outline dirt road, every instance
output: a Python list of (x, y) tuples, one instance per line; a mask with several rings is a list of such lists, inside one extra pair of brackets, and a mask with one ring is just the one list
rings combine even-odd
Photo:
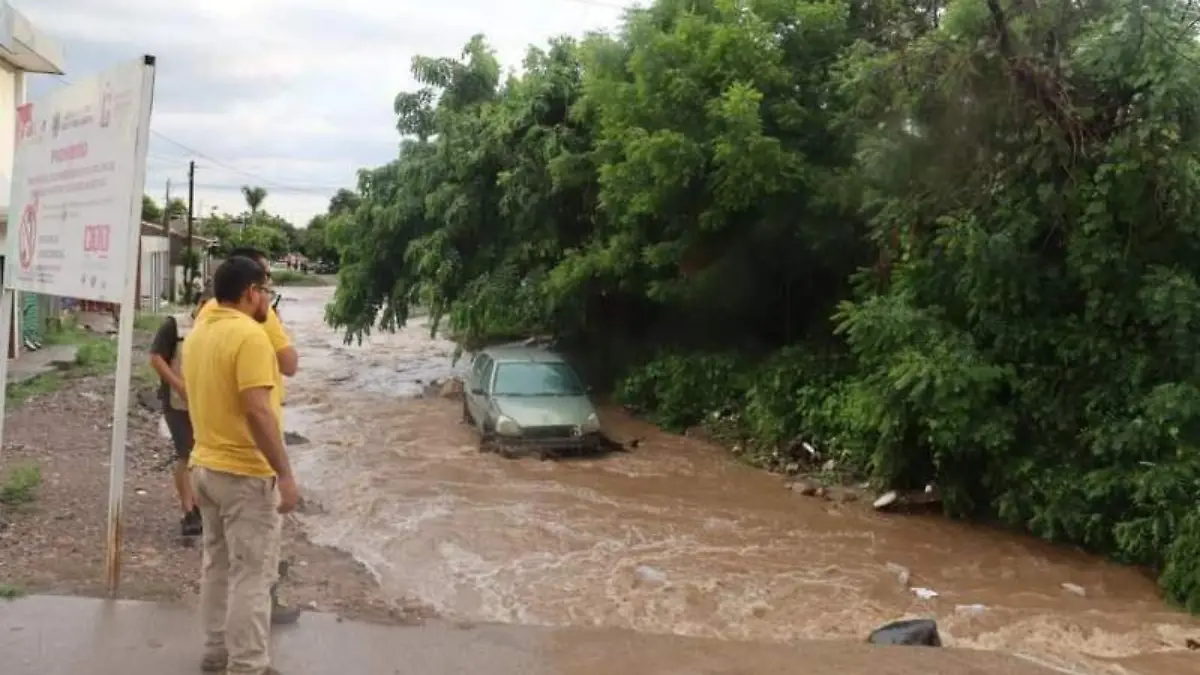
[[(35, 467), (42, 480), (27, 501), (0, 505), (0, 582), (8, 592), (39, 592), (101, 595), (105, 593), (105, 538), (113, 385), (113, 377), (73, 377), (69, 376), (53, 393), (30, 399), (6, 416), (6, 444), (0, 456), (0, 486), (15, 471), (28, 471)], [(178, 537), (178, 508), (171, 481), (171, 444), (159, 435), (157, 414), (137, 404), (130, 414), (125, 494), (123, 579), (119, 594), (125, 598), (195, 601), (200, 560), (199, 543)], [(284, 554), (292, 563), (284, 589), (285, 599), (301, 605), (358, 618), (387, 621), (410, 621), (422, 611), (406, 601), (381, 597), (375, 579), (346, 553), (310, 543), (294, 519), (286, 523)], [(148, 344), (149, 335), (140, 335), (139, 344)], [(136, 361), (147, 357), (139, 348)]]

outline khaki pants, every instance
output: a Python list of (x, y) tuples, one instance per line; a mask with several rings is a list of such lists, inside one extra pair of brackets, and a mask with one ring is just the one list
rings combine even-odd
[(277, 574), (282, 518), (277, 509), (276, 479), (240, 476), (197, 467), (192, 470), (192, 482), (204, 525), (201, 591), (201, 618), (206, 635), (206, 651), (213, 652), (227, 650), (229, 657), (227, 672), (232, 675), (236, 673), (260, 674), (269, 666), (270, 590)]

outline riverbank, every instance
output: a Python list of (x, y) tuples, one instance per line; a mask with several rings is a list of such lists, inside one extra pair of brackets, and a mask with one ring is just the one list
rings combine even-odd
[[(342, 620), (326, 614), (315, 614), (299, 625), (276, 632), (272, 653), (274, 665), (288, 675), (321, 675), (338, 672), (366, 675), (478, 673), (488, 675), (606, 675), (633, 671), (643, 675), (676, 675), (680, 673), (739, 673), (745, 675), (772, 675), (800, 672), (810, 675), (858, 674), (889, 675), (1049, 675), (1053, 672), (1017, 657), (969, 650), (873, 648), (863, 643), (808, 642), (792, 645), (766, 645), (632, 633), (628, 631), (431, 622), (420, 627), (387, 627)], [(189, 672), (198, 658), (196, 614), (170, 606), (130, 603), (105, 604), (76, 598), (31, 597), (9, 604), (0, 602), (0, 650), (11, 664), (4, 675), (40, 675), (53, 672), (86, 672), (92, 675)]]
[(286, 287), (296, 286), (305, 287), (333, 286), (336, 282), (336, 276), (304, 272), (294, 270), (280, 269), (272, 271), (272, 281), (275, 286)]
[[(9, 409), (6, 421), (6, 442), (0, 462), (0, 585), (8, 595), (35, 593), (105, 595), (105, 534), (114, 375), (85, 372), (80, 376), (66, 372), (45, 383), (26, 385), (23, 400)], [(179, 537), (177, 503), (171, 479), (173, 456), (171, 444), (158, 433), (158, 415), (136, 402), (149, 397), (135, 395), (129, 417), (123, 531), (123, 571), (120, 598), (194, 603), (198, 590), (199, 542)], [(285, 521), (283, 556), (291, 564), (282, 588), (285, 600), (303, 607), (376, 622), (412, 622), (428, 614), (415, 604), (382, 599), (371, 573), (345, 553), (311, 543), (295, 519)], [(149, 386), (152, 381), (144, 366), (150, 333), (138, 331), (135, 385)]]

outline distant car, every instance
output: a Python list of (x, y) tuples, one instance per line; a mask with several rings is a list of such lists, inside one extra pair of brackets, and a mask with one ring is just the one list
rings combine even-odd
[(583, 384), (574, 370), (561, 356), (544, 348), (524, 346), (489, 347), (476, 353), (465, 380), (463, 413), (465, 421), (477, 427), (486, 441), (493, 441), (512, 449), (556, 450), (596, 450), (603, 442), (599, 418)]

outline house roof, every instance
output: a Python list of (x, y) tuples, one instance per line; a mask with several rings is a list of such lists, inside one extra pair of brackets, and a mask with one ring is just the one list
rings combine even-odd
[(59, 42), (45, 34), (5, 0), (0, 0), (0, 59), (21, 70), (32, 73), (41, 73), (62, 75), (65, 61), (62, 48)]
[[(145, 234), (147, 230), (157, 233), (157, 236), (167, 236), (165, 232), (163, 224), (142, 221), (142, 232)], [(202, 245), (213, 245), (217, 243), (217, 239), (209, 237), (205, 237), (194, 233), (192, 237), (194, 244), (198, 243)], [(186, 232), (181, 232), (173, 228), (169, 231), (169, 235), (178, 238), (186, 238)]]

